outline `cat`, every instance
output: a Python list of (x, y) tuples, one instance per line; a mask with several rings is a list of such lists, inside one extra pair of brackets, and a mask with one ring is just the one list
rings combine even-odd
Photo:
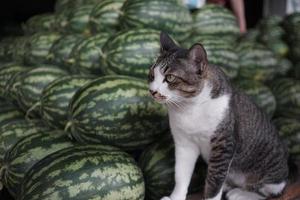
[(258, 200), (281, 194), (287, 184), (288, 170), (288, 156), (287, 149), (279, 138), (277, 131), (266, 114), (244, 94), (232, 86), (229, 80), (220, 67), (209, 64), (206, 52), (203, 46), (197, 42), (189, 49), (180, 48), (165, 32), (160, 34), (161, 51), (156, 61), (150, 68), (148, 77), (150, 95), (158, 102), (167, 106), (171, 131), (175, 144), (175, 187), (169, 197), (164, 197), (160, 200), (185, 200), (189, 183), (197, 158), (201, 155), (208, 165), (204, 193), (204, 200), (220, 200), (224, 191), (228, 200)]

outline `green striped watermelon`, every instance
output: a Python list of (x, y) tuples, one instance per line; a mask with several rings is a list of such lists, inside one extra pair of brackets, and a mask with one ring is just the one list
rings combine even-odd
[(288, 57), (295, 63), (300, 62), (300, 36), (299, 32), (300, 26), (300, 13), (298, 12), (296, 12), (286, 16), (283, 22), (283, 26), (286, 32), (285, 37), (284, 37), (289, 46), (289, 53)]
[(9, 49), (11, 48), (9, 46), (14, 42), (15, 38), (16, 37), (9, 36), (11, 37), (6, 37), (1, 40), (0, 41), (0, 57), (1, 61), (11, 61), (11, 53)]
[(60, 38), (60, 35), (57, 33), (51, 32), (49, 33), (36, 33), (31, 36), (30, 37), (26, 43), (25, 48), (25, 63), (29, 65), (38, 65), (46, 62), (48, 53), (54, 42)]
[[(139, 164), (142, 170), (144, 177), (145, 181), (146, 193), (146, 200), (157, 200), (162, 198), (162, 197), (170, 195), (174, 187), (175, 183), (175, 149), (173, 140), (170, 135), (162, 139), (146, 148), (140, 157)], [(190, 194), (192, 192), (199, 191), (199, 189), (203, 189), (206, 172), (206, 165), (200, 158), (195, 169), (189, 189)]]
[(26, 72), (26, 73), (22, 74), (21, 81), (18, 90), (20, 98), (18, 101), (23, 110), (26, 111), (29, 109), (39, 101), (42, 93), (42, 90), (50, 83), (56, 79), (60, 77), (64, 76), (68, 74), (67, 72), (59, 68), (53, 66), (50, 66), (46, 67), (41, 67), (35, 68)]
[(288, 46), (284, 41), (280, 40), (271, 40), (267, 42), (265, 42), (265, 45), (277, 56), (282, 58), (286, 57), (289, 51), (289, 47)]
[(69, 59), (71, 52), (74, 46), (78, 43), (83, 39), (83, 36), (81, 35), (76, 34), (73, 34), (69, 35), (63, 36), (55, 42), (53, 44), (49, 52), (49, 54), (47, 57), (50, 63), (56, 65), (60, 66), (64, 66), (65, 62)]
[[(21, 65), (24, 61), (25, 51), (25, 45), (27, 41), (26, 39), (24, 42), (24, 38), (27, 38), (27, 36), (14, 36), (10, 41), (10, 43), (5, 46), (5, 54), (6, 60), (8, 60), (20, 63)], [(18, 56), (14, 61), (14, 58), (17, 54)], [(18, 48), (20, 49), (17, 49)]]
[(291, 157), (300, 158), (300, 121), (296, 119), (282, 118), (278, 118), (274, 120), (274, 122), (278, 130), (280, 135), (287, 145), (289, 149), (289, 154), (290, 152)]
[(234, 78), (237, 76), (239, 68), (239, 60), (238, 55), (234, 47), (234, 43), (232, 41), (224, 39), (225, 38), (219, 38), (214, 36), (200, 35), (194, 35), (185, 42), (185, 47), (190, 48), (193, 44), (197, 43), (201, 43), (204, 47), (207, 53), (208, 59), (210, 64), (213, 64), (221, 67), (222, 69), (229, 78)]
[(90, 13), (91, 15), (92, 9), (96, 6), (93, 4), (86, 4), (79, 7), (73, 9), (70, 13), (68, 17), (68, 23), (66, 27), (68, 33), (81, 33), (85, 35), (90, 35), (91, 33), (89, 23)]
[[(74, 10), (86, 5), (95, 5), (99, 2), (103, 1), (101, 0), (61, 0), (56, 2), (55, 9), (56, 12), (55, 27), (56, 30), (62, 33), (70, 33), (70, 30), (65, 27), (67, 27), (69, 23), (70, 17), (74, 15)], [(83, 15), (81, 15), (77, 14), (77, 22), (73, 21), (73, 26), (77, 26), (78, 28), (78, 25), (82, 24), (79, 20), (81, 17), (81, 21), (86, 19), (87, 19), (85, 14), (85, 19), (84, 19)]]
[(25, 56), (25, 47), (27, 42), (30, 37), (28, 36), (20, 36), (16, 38), (15, 38), (14, 42), (12, 46), (12, 59), (17, 62), (22, 64), (23, 62), (24, 64)]
[(93, 77), (89, 76), (65, 76), (54, 81), (50, 84), (43, 90), (40, 102), (41, 114), (43, 119), (49, 126), (58, 128), (63, 129), (67, 122), (67, 112), (69, 103), (72, 97), (79, 88), (93, 79)]
[(92, 11), (90, 17), (90, 23), (91, 29), (93, 33), (110, 32), (116, 32), (118, 28), (119, 24), (119, 18), (121, 14), (121, 8), (125, 0), (103, 0), (96, 5)]
[(83, 40), (74, 46), (69, 59), (66, 62), (66, 66), (68, 66), (69, 70), (74, 73), (77, 74), (94, 74), (99, 75), (103, 74), (103, 68), (101, 65), (100, 60), (103, 54), (102, 49), (101, 49), (104, 44), (108, 39), (109, 38), (109, 34), (104, 33), (100, 33), (93, 36), (91, 36)]
[(222, 6), (213, 4), (207, 4), (201, 8), (193, 14), (193, 31), (195, 34), (206, 35), (213, 35), (216, 37), (220, 37), (223, 39), (225, 38), (236, 39), (239, 34), (239, 28), (238, 26), (236, 17), (229, 10)]
[(286, 77), (291, 70), (292, 72), (293, 65), (291, 61), (285, 58), (280, 58), (278, 61), (277, 73), (277, 77), (275, 78), (280, 77)]
[(280, 78), (282, 79), (277, 79), (272, 81), (271, 86), (271, 88), (275, 97), (277, 102), (276, 115), (279, 116), (284, 116), (284, 117), (300, 119), (300, 80), (288, 78)]
[(15, 197), (19, 194), (22, 181), (26, 172), (36, 163), (47, 156), (57, 151), (68, 147), (73, 146), (72, 142), (69, 140), (64, 132), (56, 131), (44, 132), (46, 131), (42, 131), (37, 133), (27, 136), (18, 141), (11, 149), (6, 152), (3, 163), (1, 176), (4, 184), (9, 191), (12, 196)]
[[(24, 113), (17, 107), (11, 103), (4, 100), (5, 99), (0, 98), (0, 128), (6, 124), (16, 120), (19, 120), (24, 118)], [(0, 138), (0, 145), (2, 141)], [(0, 155), (1, 157), (1, 152)]]
[(274, 96), (270, 89), (265, 85), (259, 82), (251, 80), (244, 80), (246, 79), (242, 80), (235, 81), (235, 86), (236, 86), (251, 98), (253, 102), (254, 102), (271, 117), (272, 117), (275, 111), (276, 107), (276, 101)]
[(159, 33), (158, 31), (149, 29), (132, 29), (134, 30), (125, 31), (121, 32), (114, 37), (108, 40), (108, 42), (104, 45), (103, 49), (102, 64), (105, 69), (105, 74), (116, 74), (134, 76), (142, 78), (146, 78), (148, 73), (149, 67), (153, 62), (158, 55), (160, 50)]
[(7, 81), (6, 85), (5, 94), (5, 98), (9, 101), (10, 101), (14, 104), (20, 107), (24, 107), (19, 105), (20, 101), (18, 100), (22, 97), (20, 97), (19, 87), (20, 87), (23, 74), (24, 74), (29, 71), (33, 69), (32, 67), (26, 67), (25, 70), (21, 70), (20, 72), (16, 73)]
[(23, 119), (16, 120), (1, 126), (0, 129), (0, 168), (3, 164), (3, 161), (5, 153), (15, 145), (18, 141), (27, 136), (37, 133), (41, 132), (50, 131), (51, 129), (41, 122), (43, 121), (37, 120), (28, 121), (23, 118)]
[(72, 11), (72, 9), (71, 7), (67, 7), (63, 9), (56, 12), (55, 14), (55, 18), (54, 29), (58, 32), (63, 34), (67, 33), (67, 31), (66, 27), (68, 24), (68, 17)]
[(35, 15), (28, 19), (22, 28), (23, 28), (24, 33), (30, 35), (39, 32), (44, 32), (53, 31), (54, 27), (55, 19), (55, 15), (51, 13), (43, 13), (45, 14), (41, 14)]
[(240, 64), (239, 77), (259, 81), (265, 81), (272, 80), (274, 77), (278, 72), (278, 60), (275, 56), (273, 52), (268, 49), (264, 46), (258, 43), (254, 42), (252, 42), (244, 41), (239, 44), (238, 48), (238, 52), (240, 60)]
[(86, 145), (84, 146), (76, 146), (61, 150), (50, 155), (33, 166), (26, 175), (23, 183), (21, 193), (18, 198), (20, 200), (60, 199), (67, 200), (81, 200), (85, 199), (96, 200), (144, 200), (145, 193), (143, 176), (141, 171), (131, 156), (115, 148), (108, 146), (97, 145), (97, 146)]
[(283, 28), (282, 26), (281, 28), (282, 19), (283, 21), (282, 17), (278, 16), (269, 16), (265, 18), (264, 18), (261, 20), (259, 22), (258, 26), (257, 26), (260, 31), (260, 33), (259, 40), (263, 42), (264, 42), (281, 39), (284, 36), (285, 32)]
[(167, 0), (163, 1), (159, 0), (144, 1), (136, 0), (127, 0), (123, 5), (122, 9), (122, 13), (120, 17), (120, 23), (123, 28), (150, 28), (165, 32), (173, 36), (176, 40), (181, 41), (189, 37), (191, 29), (192, 22), (192, 18), (190, 14), (188, 9), (181, 3), (177, 1), (173, 0)]
[(82, 143), (101, 143), (114, 145), (126, 149), (138, 149), (150, 143), (166, 129), (167, 123), (166, 110), (160, 105), (154, 102), (148, 94), (148, 87), (146, 83), (141, 80), (132, 77), (120, 76), (106, 76), (94, 80), (77, 91), (70, 104), (69, 111), (69, 121), (66, 128), (70, 128), (71, 136), (76, 140)]
[(70, 0), (56, 0), (55, 3), (55, 7), (54, 5), (55, 12), (58, 12), (68, 8), (69, 6), (69, 4)]
[(7, 65), (4, 67), (0, 68), (0, 96), (5, 97), (7, 96), (7, 85), (11, 78), (17, 74), (18, 73), (26, 70), (26, 67), (23, 66), (18, 64), (9, 64), (11, 65)]

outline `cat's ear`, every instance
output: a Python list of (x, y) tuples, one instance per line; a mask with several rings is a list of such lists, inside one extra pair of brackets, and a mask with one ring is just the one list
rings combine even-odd
[(178, 47), (169, 35), (164, 32), (161, 32), (160, 37), (161, 52), (165, 51), (169, 52), (168, 51), (178, 48)]
[(197, 72), (197, 73), (201, 74), (204, 70), (206, 70), (208, 63), (207, 55), (205, 50), (204, 48), (201, 44), (197, 43), (196, 42), (189, 50), (188, 55), (188, 59), (190, 60), (198, 67)]

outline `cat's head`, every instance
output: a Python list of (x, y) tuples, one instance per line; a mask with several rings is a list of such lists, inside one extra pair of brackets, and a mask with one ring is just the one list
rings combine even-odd
[(176, 45), (174, 41), (165, 33), (160, 34), (161, 51), (159, 56), (154, 64), (150, 68), (148, 77), (149, 83), (149, 90), (152, 97), (159, 103), (178, 103), (181, 101), (185, 101), (194, 97), (200, 94), (204, 86), (204, 81), (207, 74), (208, 66), (206, 51), (201, 44), (195, 44), (189, 49), (184, 49)]

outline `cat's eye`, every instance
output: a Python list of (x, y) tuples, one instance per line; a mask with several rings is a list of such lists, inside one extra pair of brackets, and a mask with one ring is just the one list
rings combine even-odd
[(167, 74), (165, 78), (166, 82), (171, 83), (175, 81), (176, 79), (176, 77), (174, 75), (170, 74), (168, 74), (168, 76)]

